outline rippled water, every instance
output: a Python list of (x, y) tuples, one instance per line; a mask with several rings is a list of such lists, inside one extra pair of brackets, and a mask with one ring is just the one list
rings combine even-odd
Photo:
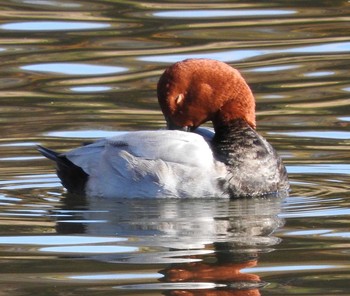
[[(0, 3), (0, 135), (0, 295), (284, 295), (350, 295), (349, 195), (350, 93), (349, 65), (350, 61), (350, 1), (232, 1), (148, 2), (127, 1), (9, 0)], [(40, 144), (63, 151), (78, 145), (83, 141), (111, 135), (118, 131), (163, 128), (164, 121), (157, 105), (155, 86), (160, 74), (171, 63), (188, 57), (209, 57), (224, 61), (238, 68), (247, 79), (256, 96), (258, 129), (276, 148), (285, 160), (292, 184), (291, 196), (285, 199), (233, 200), (126, 200), (106, 201), (72, 197), (65, 194), (54, 172), (53, 164), (36, 153), (35, 145)]]

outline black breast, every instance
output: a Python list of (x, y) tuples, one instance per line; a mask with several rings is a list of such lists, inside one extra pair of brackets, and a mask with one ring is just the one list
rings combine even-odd
[(223, 185), (225, 190), (229, 192), (232, 197), (255, 196), (265, 195), (283, 191), (287, 192), (289, 188), (288, 176), (282, 161), (272, 146), (261, 136), (243, 120), (235, 120), (228, 126), (217, 128), (212, 143), (212, 147), (215, 155), (218, 160), (226, 164), (229, 171), (226, 184)]

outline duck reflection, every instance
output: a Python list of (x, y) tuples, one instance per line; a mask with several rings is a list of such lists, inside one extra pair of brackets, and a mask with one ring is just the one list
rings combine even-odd
[(229, 250), (222, 250), (222, 245), (215, 245), (215, 255), (211, 258), (210, 262), (196, 262), (185, 264), (174, 264), (161, 272), (165, 275), (162, 281), (175, 283), (182, 282), (208, 282), (216, 284), (216, 289), (186, 290), (177, 290), (169, 291), (166, 295), (178, 295), (207, 296), (250, 295), (260, 295), (259, 288), (265, 286), (258, 275), (242, 272), (242, 269), (251, 268), (257, 265), (258, 259), (258, 253), (254, 252), (236, 253)]
[[(159, 282), (170, 284), (164, 294), (170, 295), (260, 295), (259, 289), (266, 284), (256, 275), (243, 270), (258, 265), (259, 254), (273, 251), (273, 247), (280, 242), (279, 238), (273, 236), (274, 231), (283, 225), (284, 221), (278, 216), (281, 208), (282, 198), (273, 198), (228, 200), (210, 199), (193, 199), (113, 200), (87, 199), (77, 207), (72, 205), (70, 198), (66, 200), (66, 209), (79, 208), (75, 216), (76, 221), (64, 219), (57, 222), (57, 230), (61, 233), (83, 233), (91, 235), (118, 236), (128, 238), (128, 242), (132, 241), (133, 245), (137, 245), (146, 250), (136, 254), (102, 254), (93, 258), (96, 259), (116, 263), (163, 264), (167, 267), (158, 272), (163, 275)], [(197, 283), (213, 283), (213, 289), (198, 288)], [(185, 284), (181, 288), (177, 288), (179, 283)]]

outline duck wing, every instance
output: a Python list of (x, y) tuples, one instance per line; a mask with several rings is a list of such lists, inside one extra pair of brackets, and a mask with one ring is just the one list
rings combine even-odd
[(88, 195), (128, 197), (147, 197), (190, 196), (213, 195), (216, 190), (217, 179), (221, 177), (222, 166), (218, 171), (211, 149), (202, 136), (192, 133), (177, 131), (150, 131), (132, 132), (101, 140), (92, 144), (78, 148), (63, 154), (71, 162), (82, 169), (89, 177), (86, 190)]

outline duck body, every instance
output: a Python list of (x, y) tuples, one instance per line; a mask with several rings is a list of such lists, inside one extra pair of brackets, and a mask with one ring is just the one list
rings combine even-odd
[(72, 193), (109, 198), (136, 198), (155, 197), (159, 198), (176, 197), (228, 197), (228, 194), (222, 191), (222, 184), (227, 174), (226, 166), (214, 158), (211, 148), (201, 135), (180, 131), (158, 130), (160, 131), (142, 131), (130, 132), (110, 138), (103, 139), (88, 145), (80, 147), (63, 154), (57, 154), (43, 147), (39, 147), (39, 151), (46, 156), (51, 152), (51, 158), (57, 162), (57, 173), (65, 187)]
[[(255, 100), (249, 87), (238, 71), (226, 64), (218, 61), (205, 59), (190, 59), (175, 64), (167, 69), (160, 78), (157, 88), (158, 100), (169, 129), (178, 128), (194, 132), (167, 130), (131, 132), (100, 140), (94, 143), (60, 154), (40, 146), (39, 151), (48, 158), (56, 162), (58, 175), (68, 192), (109, 198), (154, 197), (179, 197), (183, 198), (206, 197), (253, 197), (274, 194), (286, 194), (289, 189), (287, 173), (281, 159), (271, 145), (256, 131), (255, 114)], [(212, 121), (214, 127), (213, 131), (198, 127), (206, 121)]]
[[(254, 197), (279, 192), (285, 192), (289, 189), (287, 174), (282, 162), (270, 144), (250, 127), (243, 122), (238, 121), (233, 125), (214, 134), (210, 129), (200, 128), (194, 133), (171, 130), (129, 132), (116, 136), (99, 140), (91, 144), (74, 149), (66, 153), (59, 154), (43, 147), (39, 147), (39, 151), (47, 157), (55, 161), (57, 165), (57, 174), (70, 193), (94, 197), (113, 198), (198, 198), (217, 197), (221, 198), (240, 197)], [(261, 178), (256, 178), (257, 172)]]

